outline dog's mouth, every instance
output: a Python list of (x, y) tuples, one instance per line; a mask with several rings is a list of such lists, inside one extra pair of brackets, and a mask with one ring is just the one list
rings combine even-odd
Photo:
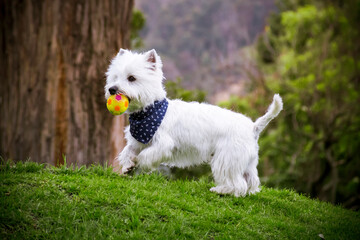
[(120, 94), (126, 96), (129, 101), (129, 104), (131, 102), (132, 98), (128, 96), (125, 92), (121, 91), (117, 91), (116, 94), (116, 95)]

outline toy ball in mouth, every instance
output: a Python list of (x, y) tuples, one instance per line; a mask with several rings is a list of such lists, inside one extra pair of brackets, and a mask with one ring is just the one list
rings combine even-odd
[(117, 94), (115, 95), (111, 95), (107, 100), (107, 109), (114, 115), (120, 115), (124, 113), (127, 109), (129, 104), (129, 100), (128, 99), (125, 95), (121, 94)]

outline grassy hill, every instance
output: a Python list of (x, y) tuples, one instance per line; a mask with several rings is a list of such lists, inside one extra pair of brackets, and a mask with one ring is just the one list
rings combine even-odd
[(236, 198), (232, 196), (220, 196), (208, 191), (214, 185), (205, 178), (195, 181), (178, 180), (174, 181), (155, 174), (130, 177), (120, 177), (109, 168), (103, 168), (99, 166), (70, 169), (65, 167), (59, 168), (48, 168), (35, 163), (28, 162), (15, 164), (1, 163), (0, 175), (0, 239), (200, 239), (322, 239), (357, 239), (360, 235), (360, 214), (337, 206), (313, 200), (289, 190), (280, 190), (263, 187), (262, 191), (256, 195), (243, 198)]

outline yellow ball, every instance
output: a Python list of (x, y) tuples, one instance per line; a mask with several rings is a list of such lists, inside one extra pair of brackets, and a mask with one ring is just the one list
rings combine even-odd
[(115, 95), (111, 95), (107, 100), (107, 107), (110, 112), (114, 115), (120, 115), (124, 113), (127, 109), (129, 104), (129, 100), (128, 99), (125, 95), (121, 94), (117, 94)]

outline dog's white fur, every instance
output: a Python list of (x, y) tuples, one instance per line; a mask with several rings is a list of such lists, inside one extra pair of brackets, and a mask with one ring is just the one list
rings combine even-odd
[[(145, 168), (154, 169), (161, 163), (182, 167), (201, 164), (206, 162), (210, 164), (215, 182), (217, 186), (209, 189), (220, 194), (233, 194), (239, 197), (258, 192), (260, 183), (257, 170), (258, 158), (258, 145), (257, 141), (260, 133), (272, 119), (278, 115), (283, 106), (281, 97), (276, 93), (266, 114), (254, 122), (249, 118), (241, 114), (212, 105), (194, 102), (189, 103), (178, 100), (169, 100), (168, 109), (162, 123), (149, 143), (143, 144), (134, 139), (130, 133), (129, 125), (125, 130), (127, 144), (117, 158), (124, 174), (136, 165)], [(109, 88), (116, 86), (118, 91), (128, 96), (131, 100), (128, 109), (128, 113), (139, 111), (159, 100), (166, 98), (166, 93), (162, 84), (163, 76), (161, 59), (154, 50), (141, 54), (121, 49), (117, 56), (113, 59), (108, 69), (105, 90), (105, 98), (110, 97)], [(137, 79), (131, 82), (127, 79), (131, 75)]]

